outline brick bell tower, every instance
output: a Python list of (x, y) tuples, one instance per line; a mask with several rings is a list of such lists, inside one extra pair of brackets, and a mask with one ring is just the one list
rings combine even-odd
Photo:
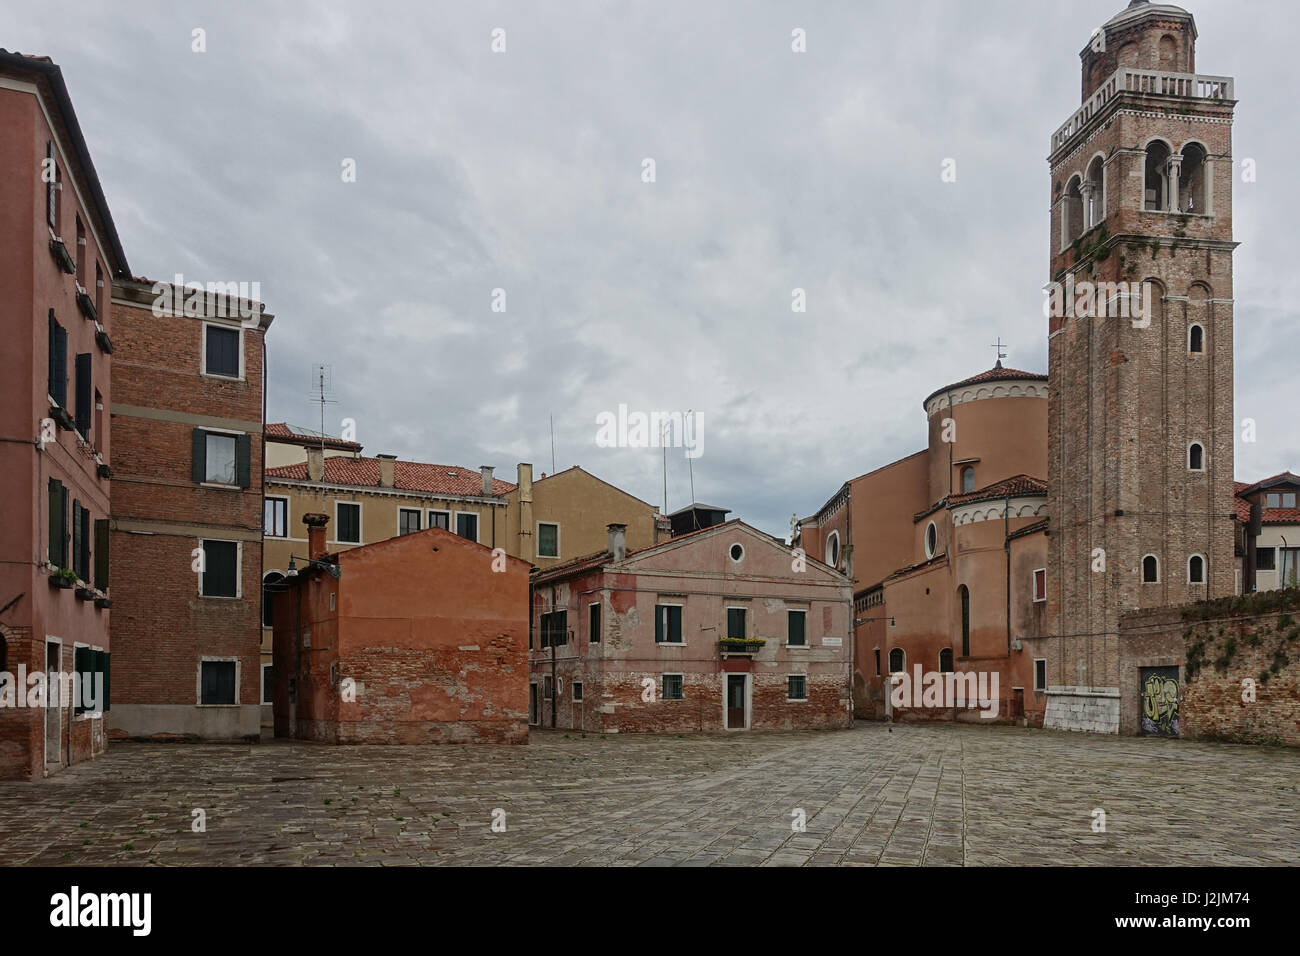
[(1124, 610), (1184, 603), (1233, 593), (1233, 354), (1232, 123), (1235, 104), (1232, 78), (1195, 72), (1195, 19), (1180, 7), (1135, 0), (1091, 35), (1082, 52), (1082, 105), (1051, 137), (1049, 161), (1051, 210), (1049, 312), (1049, 579), (1046, 636), (1037, 649), (1048, 660), (1047, 726), (1118, 732), (1118, 619)]

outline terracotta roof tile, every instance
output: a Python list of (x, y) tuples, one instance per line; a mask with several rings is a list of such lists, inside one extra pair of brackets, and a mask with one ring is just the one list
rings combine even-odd
[(923, 400), (922, 405), (926, 405), (934, 397), (950, 390), (984, 382), (1025, 380), (1047, 382), (1049, 377), (1045, 374), (1001, 367), (1000, 362), (992, 368), (978, 374), (935, 390)]
[(358, 443), (337, 438), (285, 423), (269, 423), (264, 427), (264, 432), (268, 439), (281, 440), (287, 443), (320, 446), (327, 448), (360, 452), (363, 446)]
[[(394, 489), (461, 497), (482, 497), (482, 478), (480, 472), (461, 467), (396, 460), (394, 464)], [(355, 458), (338, 456), (325, 459), (325, 484), (381, 488), (379, 459), (367, 457)], [(308, 481), (307, 462), (265, 469), (267, 479), (278, 478)], [(493, 495), (502, 496), (515, 489), (514, 483), (492, 478)]]
[(1020, 474), (967, 493), (957, 494), (949, 496), (949, 506), (975, 501), (988, 500), (1007, 497), (1036, 496), (1047, 494), (1047, 481), (1028, 475)]

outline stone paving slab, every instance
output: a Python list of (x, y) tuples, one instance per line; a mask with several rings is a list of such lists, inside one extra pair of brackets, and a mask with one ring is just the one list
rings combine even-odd
[[(1149, 738), (1121, 738), (1005, 727), (860, 723), (849, 730), (776, 734), (609, 736), (534, 730), (528, 746), (346, 747), (284, 741), (252, 745), (112, 744), (106, 756), (39, 782), (0, 782), (0, 865), (598, 865), (607, 866), (1048, 865), (1298, 865), (1300, 855), (1300, 751)], [(191, 831), (194, 808), (206, 810), (206, 833)], [(1095, 809), (1105, 810), (1106, 832), (1093, 832)], [(504, 811), (505, 833), (491, 830), (495, 810)], [(793, 829), (796, 809), (804, 811), (804, 830)]]

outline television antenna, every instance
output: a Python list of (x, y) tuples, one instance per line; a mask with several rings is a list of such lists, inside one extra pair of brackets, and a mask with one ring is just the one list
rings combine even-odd
[[(311, 390), (316, 396), (315, 400), (319, 405), (319, 413), (322, 469), (324, 465), (325, 455), (325, 405), (338, 403), (333, 397), (334, 393), (333, 379), (334, 373), (333, 365), (318, 363), (312, 365), (311, 380)], [(320, 494), (323, 501), (325, 495), (324, 482), (324, 475), (322, 471)]]

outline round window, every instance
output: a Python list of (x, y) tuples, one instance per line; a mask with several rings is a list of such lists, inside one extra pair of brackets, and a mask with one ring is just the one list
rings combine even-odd
[(833, 568), (838, 568), (838, 561), (840, 552), (839, 545), (839, 538), (837, 532), (832, 532), (827, 540), (825, 553), (826, 563)]
[(936, 552), (937, 546), (937, 529), (934, 522), (930, 522), (926, 530), (925, 543), (926, 555), (927, 559), (932, 558)]
[(731, 545), (730, 552), (731, 561), (740, 562), (744, 556), (744, 551), (743, 546), (738, 543)]

